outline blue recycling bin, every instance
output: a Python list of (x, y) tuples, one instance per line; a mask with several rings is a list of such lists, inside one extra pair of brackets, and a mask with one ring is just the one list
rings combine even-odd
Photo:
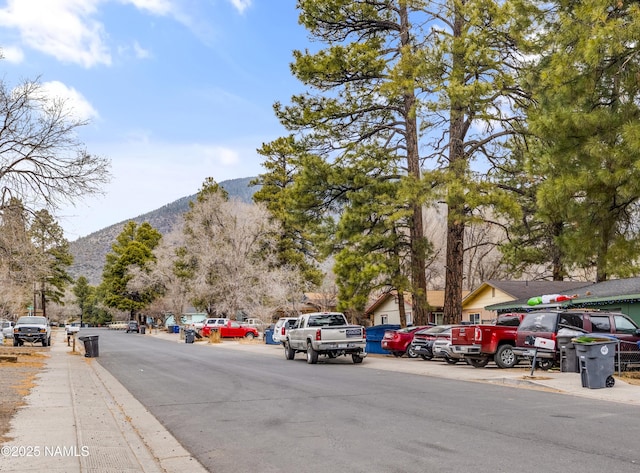
[(177, 333), (176, 334), (180, 333), (180, 326), (178, 325), (174, 325), (173, 328), (173, 333)]
[(366, 349), (367, 353), (380, 354), (387, 354), (391, 353), (387, 350), (382, 349), (381, 344), (385, 331), (390, 330), (396, 330), (400, 328), (400, 324), (383, 324), (369, 327), (366, 327)]
[(273, 336), (274, 330), (272, 329), (266, 329), (264, 332), (264, 339), (266, 344), (278, 345), (279, 343), (273, 340)]

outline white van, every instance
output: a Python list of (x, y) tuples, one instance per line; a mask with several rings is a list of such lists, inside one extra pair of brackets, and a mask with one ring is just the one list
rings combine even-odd
[(272, 337), (274, 342), (283, 343), (285, 339), (286, 334), (289, 329), (294, 326), (298, 319), (299, 318), (293, 317), (281, 317), (276, 323), (274, 327), (274, 331)]

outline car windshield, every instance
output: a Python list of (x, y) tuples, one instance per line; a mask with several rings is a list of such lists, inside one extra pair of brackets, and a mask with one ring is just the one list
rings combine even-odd
[(443, 332), (449, 328), (448, 326), (435, 326), (430, 328), (421, 330), (417, 333), (424, 334), (435, 334)]
[(536, 332), (555, 332), (557, 317), (557, 313), (532, 313), (527, 315), (519, 326), (519, 330), (523, 332), (525, 331)]
[(23, 316), (18, 319), (17, 324), (26, 325), (32, 324), (35, 325), (46, 325), (48, 320), (44, 317), (34, 316)]

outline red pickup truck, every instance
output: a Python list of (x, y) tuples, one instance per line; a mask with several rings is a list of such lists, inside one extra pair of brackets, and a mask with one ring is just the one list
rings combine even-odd
[(451, 336), (451, 348), (452, 352), (466, 359), (474, 367), (485, 367), (492, 358), (500, 368), (512, 368), (519, 360), (512, 350), (516, 343), (518, 326), (526, 314), (522, 313), (499, 314), (495, 324), (459, 326), (453, 328)]

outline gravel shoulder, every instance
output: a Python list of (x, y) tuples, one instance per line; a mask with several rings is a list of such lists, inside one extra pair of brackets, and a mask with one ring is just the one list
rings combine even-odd
[[(10, 431), (10, 421), (18, 409), (25, 404), (25, 398), (35, 384), (36, 377), (44, 367), (49, 349), (36, 346), (15, 347), (2, 345), (0, 349), (0, 397), (1, 401), (0, 406), (0, 445), (12, 439), (5, 435)], [(10, 338), (4, 342), (11, 342)]]

